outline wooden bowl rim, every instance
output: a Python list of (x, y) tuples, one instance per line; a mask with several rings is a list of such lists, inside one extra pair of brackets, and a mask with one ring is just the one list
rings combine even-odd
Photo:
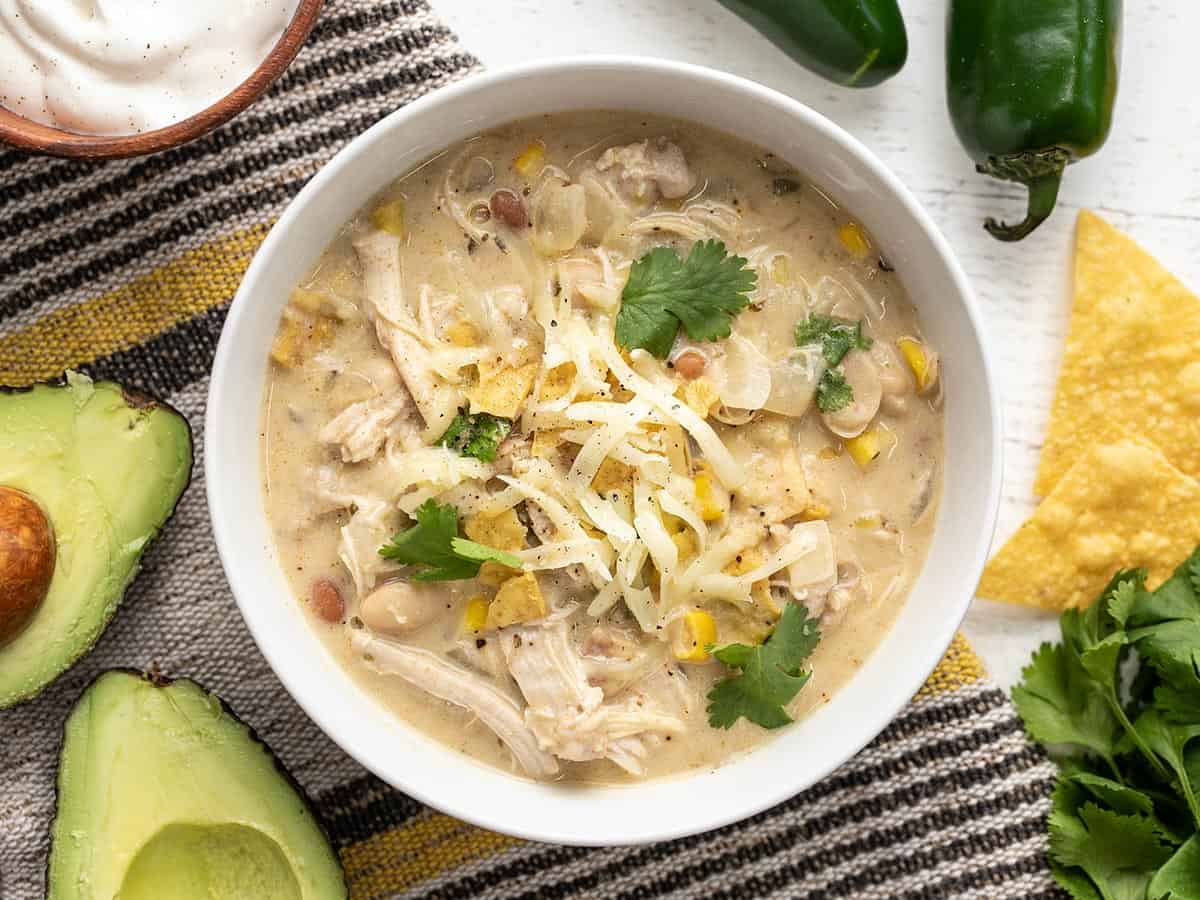
[(31, 152), (60, 157), (95, 159), (117, 159), (156, 153), (187, 143), (213, 130), (248, 108), (281, 76), (294, 59), (313, 28), (326, 0), (300, 0), (294, 15), (269, 54), (244, 81), (229, 93), (205, 109), (169, 126), (137, 134), (108, 136), (80, 134), (33, 121), (6, 108), (0, 106), (0, 141)]

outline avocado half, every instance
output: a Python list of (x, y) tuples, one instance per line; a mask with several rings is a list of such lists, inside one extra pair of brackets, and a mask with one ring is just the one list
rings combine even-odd
[(57, 783), (58, 803), (47, 870), (47, 900), (91, 900), (102, 897), (129, 900), (334, 900), (347, 896), (342, 868), (302, 792), (263, 742), (216, 697), (191, 680), (168, 681), (125, 670), (102, 673), (85, 691), (66, 722)]
[(19, 549), (0, 553), (0, 584), (20, 585), (5, 591), (0, 604), (9, 615), (0, 615), (6, 626), (0, 638), (0, 709), (33, 697), (87, 652), (102, 634), (138, 569), (142, 553), (170, 516), (190, 480), (193, 460), (192, 439), (187, 419), (168, 405), (109, 382), (96, 382), (72, 372), (65, 383), (0, 390), (0, 485), (10, 503), (20, 503), (20, 512), (0, 519), (23, 529), (41, 518), (29, 510), (40, 509), (51, 530), (52, 575), (36, 597), (23, 596), (37, 581), (22, 574), (39, 571), (30, 542), (0, 541), (0, 545)]

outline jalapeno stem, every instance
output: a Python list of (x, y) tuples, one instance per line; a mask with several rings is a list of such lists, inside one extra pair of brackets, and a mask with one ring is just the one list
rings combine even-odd
[(1035, 230), (1052, 212), (1055, 206), (1060, 184), (1062, 179), (1062, 173), (1038, 177), (1026, 183), (1029, 190), (1029, 199), (1027, 213), (1024, 220), (1013, 226), (990, 217), (985, 220), (984, 226), (988, 233), (999, 240), (1013, 242), (1023, 239)]
[(995, 238), (1005, 241), (1019, 241), (1036, 229), (1054, 210), (1065, 166), (1071, 161), (1069, 152), (1061, 148), (1052, 148), (1048, 150), (1003, 157), (992, 157), (977, 166), (979, 173), (1025, 185), (1029, 193), (1026, 218), (1013, 226), (989, 217), (983, 226)]

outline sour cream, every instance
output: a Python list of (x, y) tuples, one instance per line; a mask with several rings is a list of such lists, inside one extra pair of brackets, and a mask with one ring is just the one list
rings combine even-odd
[(0, 105), (35, 121), (77, 132), (101, 135), (131, 134), (163, 127), (198, 113), (231, 92), (266, 58), (294, 15), (299, 0), (0, 0)]

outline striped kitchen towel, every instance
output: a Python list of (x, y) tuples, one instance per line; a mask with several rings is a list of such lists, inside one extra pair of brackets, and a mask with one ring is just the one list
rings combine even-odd
[(202, 424), (209, 367), (225, 312), (252, 254), (287, 201), (339, 147), (389, 111), (477, 67), (421, 0), (333, 0), (296, 63), (267, 97), (238, 119), (201, 141), (151, 158), (124, 162), (71, 162), (0, 151), (0, 383), (19, 385), (57, 376), (71, 366), (160, 394), (189, 417), (197, 439), (197, 475), (112, 626), (94, 651), (34, 701), (0, 713), (0, 899), (41, 897), (56, 763), (64, 718), (85, 684), (106, 667), (159, 665), (166, 674), (193, 676), (225, 699), (268, 742), (309, 792), (344, 862), (354, 898), (571, 898), (926, 897), (1029, 898), (1055, 895), (1044, 861), (1044, 824), (1054, 769), (1024, 738), (1014, 710), (960, 638), (914, 703), (869, 747), (825, 782), (746, 822), (684, 840), (636, 848), (582, 849), (522, 842), (467, 825), (427, 809), (364, 772), (316, 729), (283, 691), (242, 625), (213, 547), (204, 500)]

